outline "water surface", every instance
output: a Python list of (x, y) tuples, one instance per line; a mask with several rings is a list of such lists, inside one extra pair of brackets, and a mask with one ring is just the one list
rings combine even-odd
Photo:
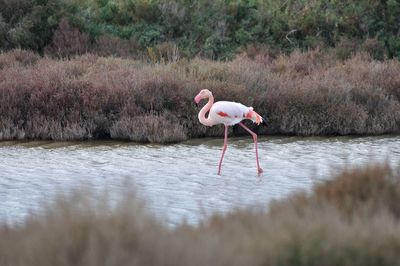
[(19, 222), (30, 211), (37, 211), (40, 201), (47, 201), (53, 198), (56, 193), (65, 192), (77, 187), (88, 186), (96, 190), (104, 190), (120, 194), (127, 179), (134, 183), (140, 198), (145, 199), (150, 210), (172, 224), (180, 223), (183, 219), (192, 224), (214, 212), (226, 212), (235, 208), (260, 205), (265, 206), (273, 199), (279, 199), (294, 191), (310, 189), (313, 183), (326, 179), (343, 168), (375, 162), (387, 161), (395, 167), (400, 161), (400, 136), (388, 136), (386, 137), (365, 137), (361, 138), (347, 137), (323, 138), (271, 137), (259, 138), (259, 148), (260, 162), (264, 172), (261, 176), (257, 176), (253, 142), (248, 138), (233, 138), (229, 139), (221, 176), (217, 175), (217, 165), (221, 151), (222, 139), (200, 139), (174, 145), (140, 145), (124, 142), (0, 142), (0, 220), (11, 222)]

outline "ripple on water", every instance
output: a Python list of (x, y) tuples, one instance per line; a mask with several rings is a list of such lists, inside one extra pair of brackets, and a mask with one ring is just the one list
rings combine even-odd
[(190, 141), (180, 144), (164, 146), (156, 145), (140, 145), (124, 142), (0, 142), (0, 219), (15, 221), (22, 219), (30, 210), (37, 210), (39, 202), (53, 198), (56, 193), (65, 192), (77, 187), (87, 186), (100, 191), (106, 189), (117, 194), (121, 192), (127, 179), (134, 183), (140, 198), (145, 199), (150, 209), (173, 224), (179, 223), (184, 219), (191, 223), (195, 223), (200, 219), (214, 212), (226, 212), (239, 207), (261, 205), (266, 206), (270, 200), (281, 198), (293, 191), (310, 189), (313, 183), (326, 179), (333, 173), (350, 165), (362, 165), (372, 161), (386, 161), (395, 166), (400, 160), (400, 136), (358, 138), (346, 137), (324, 138), (272, 137), (259, 139), (259, 148), (260, 162), (265, 172), (260, 178), (256, 174), (254, 147), (250, 138), (230, 138), (222, 169), (222, 176), (216, 175), (218, 162), (221, 152), (222, 139), (205, 139)]

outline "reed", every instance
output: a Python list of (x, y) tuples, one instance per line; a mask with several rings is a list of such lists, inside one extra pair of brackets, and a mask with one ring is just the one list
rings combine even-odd
[(339, 173), (328, 181), (315, 185), (311, 193), (299, 192), (271, 204), (270, 208), (251, 208), (236, 210), (224, 215), (215, 214), (203, 220), (197, 225), (180, 224), (172, 228), (149, 213), (145, 205), (138, 199), (129, 187), (118, 200), (110, 201), (106, 194), (102, 197), (90, 191), (78, 191), (62, 196), (52, 203), (45, 206), (40, 214), (29, 214), (21, 224), (8, 225), (0, 223), (0, 265), (201, 265), (383, 265), (397, 265), (400, 258), (400, 225), (398, 201), (400, 196), (400, 172), (387, 166), (372, 165), (362, 169), (349, 170)]
[[(267, 125), (254, 128), (259, 134), (275, 134), (308, 136), (325, 135), (374, 135), (400, 132), (400, 62), (395, 59), (383, 61), (374, 60), (367, 54), (357, 54), (346, 60), (338, 59), (334, 51), (329, 53), (316, 50), (272, 57), (266, 53), (249, 56), (241, 54), (232, 61), (219, 62), (198, 58), (189, 61), (185, 59), (170, 63), (148, 63), (136, 60), (97, 56), (88, 54), (70, 59), (59, 60), (40, 57), (30, 52), (18, 50), (0, 54), (0, 139), (49, 139), (58, 140), (81, 139), (105, 139), (110, 138), (163, 143), (180, 141), (189, 138), (209, 136), (223, 136), (223, 127), (205, 128), (197, 120), (198, 109), (193, 105), (193, 96), (201, 89), (206, 88), (212, 91), (218, 100), (237, 101), (252, 107), (268, 119)], [(245, 134), (238, 129), (234, 129), (235, 134)]]

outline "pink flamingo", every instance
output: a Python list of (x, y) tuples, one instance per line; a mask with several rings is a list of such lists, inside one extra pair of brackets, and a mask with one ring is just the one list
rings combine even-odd
[[(258, 174), (261, 174), (263, 171), (259, 164), (258, 152), (257, 143), (257, 135), (242, 123), (241, 121), (245, 119), (250, 119), (258, 125), (263, 121), (262, 117), (254, 111), (252, 107), (248, 107), (240, 103), (233, 102), (227, 101), (219, 101), (214, 103), (214, 98), (211, 91), (203, 88), (194, 99), (197, 105), (202, 99), (208, 98), (208, 102), (200, 111), (198, 115), (199, 120), (203, 125), (208, 126), (212, 126), (218, 124), (224, 124), (225, 128), (225, 132), (224, 143), (221, 157), (219, 162), (218, 173), (219, 176), (221, 172), (221, 167), (224, 155), (227, 148), (227, 143), (228, 127), (233, 125), (238, 124), (251, 134), (253, 138), (255, 146), (257, 169)], [(208, 111), (209, 113), (207, 119), (205, 116)]]

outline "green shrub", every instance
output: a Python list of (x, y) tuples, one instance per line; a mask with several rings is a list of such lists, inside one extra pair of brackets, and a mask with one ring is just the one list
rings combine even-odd
[(0, 36), (6, 36), (2, 39), (1, 46), (1, 50), (16, 48), (31, 49), (35, 51), (42, 52), (44, 47), (48, 44), (51, 38), (53, 29), (55, 28), (60, 17), (62, 2), (57, 0), (53, 1), (45, 0), (21, 0), (17, 1), (7, 0), (1, 0), (0, 5), (1, 22)]
[(27, 48), (41, 52), (45, 46), (49, 45), (56, 28), (62, 17), (67, 17), (73, 26), (78, 28), (82, 33), (88, 34), (92, 42), (105, 35), (128, 39), (135, 38), (140, 44), (141, 53), (146, 53), (147, 47), (153, 47), (165, 42), (175, 42), (184, 56), (191, 57), (199, 55), (214, 59), (232, 59), (239, 48), (257, 43), (266, 45), (272, 49), (288, 52), (298, 49), (305, 50), (320, 47), (339, 47), (339, 57), (347, 58), (349, 49), (342, 40), (351, 40), (347, 45), (357, 44), (350, 50), (358, 51), (364, 49), (362, 43), (367, 42), (365, 47), (371, 46), (370, 38), (379, 42), (379, 54), (373, 57), (378, 59), (399, 57), (398, 27), (400, 14), (399, 2), (392, 0), (388, 1), (368, 0), (343, 2), (330, 0), (317, 1), (313, 0), (289, 1), (225, 1), (221, 0), (213, 1), (204, 0), (193, 3), (180, 0), (157, 0), (153, 1), (143, 0), (59, 1), (21, 0), (17, 1), (3, 0), (0, 3), (0, 47), (4, 50), (15, 48)]

